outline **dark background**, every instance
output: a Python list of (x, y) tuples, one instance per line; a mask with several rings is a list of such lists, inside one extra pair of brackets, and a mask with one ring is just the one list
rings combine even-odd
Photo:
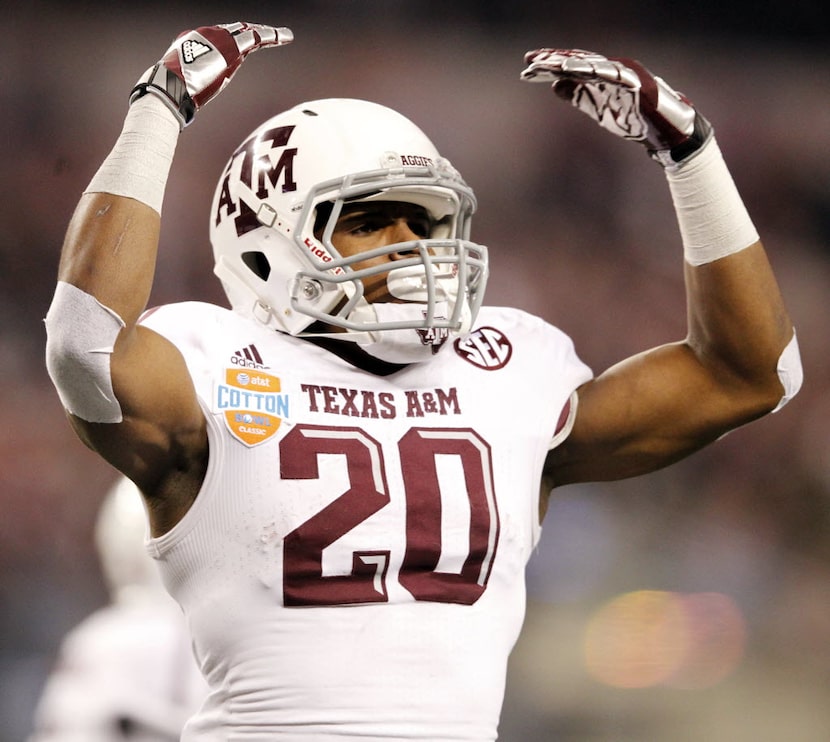
[(540, 547), (530, 567), (528, 621), (511, 663), (502, 728), (502, 740), (608, 741), (809, 742), (830, 739), (830, 445), (827, 308), (830, 283), (830, 59), (827, 28), (818, 2), (605, 2), (302, 0), (264, 3), (32, 3), (3, 10), (0, 50), (0, 217), (0, 742), (19, 742), (27, 736), (35, 703), (63, 633), (107, 599), (91, 538), (97, 507), (116, 475), (73, 436), (44, 370), (42, 319), (51, 299), (62, 236), (77, 199), (120, 131), (130, 87), (181, 30), (210, 23), (249, 20), (292, 27), (296, 43), (252, 56), (234, 82), (181, 136), (164, 207), (161, 254), (153, 304), (189, 298), (225, 302), (212, 270), (206, 227), (211, 195), (229, 152), (262, 120), (302, 100), (333, 96), (369, 98), (398, 109), (422, 126), (475, 190), (481, 202), (472, 237), (491, 248), (493, 275), (487, 303), (521, 306), (561, 326), (596, 373), (632, 353), (684, 335), (681, 247), (663, 175), (638, 147), (615, 139), (554, 98), (544, 86), (519, 83), (523, 52), (542, 46), (582, 47), (611, 55), (634, 56), (692, 98), (714, 124), (722, 149), (771, 256), (799, 333), (806, 378), (802, 393), (784, 411), (736, 432), (690, 459), (657, 474), (621, 483), (563, 488), (555, 494)]

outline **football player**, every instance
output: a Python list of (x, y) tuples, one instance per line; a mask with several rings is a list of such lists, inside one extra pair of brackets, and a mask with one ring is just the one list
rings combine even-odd
[(639, 144), (666, 174), (682, 237), (688, 304), (688, 335), (592, 374), (562, 331), (520, 310), (485, 306), (489, 250), (470, 239), (475, 194), (416, 124), (380, 104), (346, 98), (305, 101), (265, 122), (238, 144), (221, 173), (209, 215), (215, 267), (233, 309), (191, 301), (145, 311), (153, 277), (164, 189), (180, 132), (229, 81), (249, 53), (293, 40), (288, 29), (239, 22), (186, 31), (136, 83), (122, 133), (82, 197), (68, 229), (54, 300), (47, 317), (47, 365), (72, 425), (85, 443), (138, 485), (148, 506), (153, 550), (169, 590), (187, 614), (198, 663), (212, 690), (205, 706), (186, 726), (185, 740), (496, 739), (507, 659), (523, 622), (524, 567), (538, 539), (549, 486), (642, 475), (681, 459), (729, 431), (781, 407), (799, 390), (801, 369), (795, 334), (757, 232), (732, 181), (710, 125), (689, 100), (635, 61), (571, 49), (541, 49), (527, 54), (523, 80), (543, 82), (605, 130)]

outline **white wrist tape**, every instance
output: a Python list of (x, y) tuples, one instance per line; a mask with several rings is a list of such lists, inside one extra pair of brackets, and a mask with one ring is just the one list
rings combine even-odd
[(70, 284), (62, 281), (57, 284), (53, 300), (45, 319), (47, 335), (46, 364), (49, 375), (65, 408), (74, 415), (89, 422), (104, 423), (116, 423), (122, 421), (122, 411), (113, 391), (110, 367), (110, 358), (117, 336), (125, 324), (119, 315), (96, 300), (93, 296)]
[(665, 170), (676, 212), (684, 249), (685, 261), (696, 266), (711, 262), (743, 250), (758, 241), (759, 237), (728, 170), (716, 141), (713, 136), (695, 156), (680, 166)]
[(793, 337), (782, 352), (777, 365), (777, 373), (784, 390), (784, 394), (776, 407), (772, 412), (777, 412), (797, 394), (803, 384), (803, 369), (800, 357), (800, 353), (796, 335), (794, 330)]
[(132, 198), (146, 204), (160, 214), (166, 185), (180, 130), (178, 122), (168, 107), (157, 96), (149, 95), (136, 100), (129, 108), (122, 131), (112, 150), (93, 177), (85, 193), (103, 192)]

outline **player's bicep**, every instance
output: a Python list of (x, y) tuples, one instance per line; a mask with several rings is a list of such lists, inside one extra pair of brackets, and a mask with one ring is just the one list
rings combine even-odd
[(565, 441), (549, 455), (545, 470), (557, 485), (576, 482), (613, 480), (648, 473), (675, 462), (712, 441), (730, 429), (751, 419), (752, 415), (741, 403), (737, 386), (705, 366), (684, 342), (659, 347), (621, 362), (580, 388), (578, 410), (571, 433)]
[(150, 329), (139, 325), (130, 332), (122, 332), (114, 346), (111, 362), (113, 391), (121, 407), (123, 416), (152, 421), (165, 428), (176, 428), (184, 422), (196, 420), (202, 416), (194, 386), (184, 359), (177, 347), (163, 336)]
[(188, 468), (190, 462), (200, 460), (206, 445), (205, 420), (188, 370), (180, 351), (165, 338), (152, 330), (139, 326), (120, 334), (114, 346), (110, 361), (112, 389), (121, 411), (121, 420), (113, 424), (94, 424), (74, 417), (73, 425), (85, 442), (117, 468), (135, 481), (152, 483), (165, 477), (171, 470)]

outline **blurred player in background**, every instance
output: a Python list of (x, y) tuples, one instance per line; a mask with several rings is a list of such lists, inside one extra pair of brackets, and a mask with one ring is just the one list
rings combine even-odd
[[(522, 78), (552, 85), (555, 93), (612, 134), (640, 144), (666, 175), (680, 227), (688, 309), (687, 337), (637, 354), (594, 377), (563, 331), (518, 309), (483, 306), (489, 251), (469, 239), (474, 193), (416, 124), (380, 104), (340, 98), (303, 102), (263, 123), (233, 151), (217, 187), (209, 218), (216, 269), (233, 309), (191, 301), (145, 311), (154, 275), (164, 189), (179, 133), (228, 82), (249, 52), (292, 41), (288, 29), (238, 23), (187, 31), (138, 79), (122, 134), (88, 187), (68, 228), (54, 301), (47, 316), (47, 365), (72, 424), (85, 443), (138, 484), (148, 508), (153, 549), (168, 589), (187, 615), (198, 662), (211, 687), (207, 702), (185, 727), (185, 740), (495, 740), (508, 658), (521, 628), (525, 605), (524, 568), (538, 540), (551, 486), (642, 475), (675, 462), (739, 426), (780, 408), (799, 390), (802, 372), (796, 338), (762, 244), (724, 163), (710, 124), (687, 99), (636, 62), (568, 48), (529, 52)], [(260, 83), (263, 96), (303, 70), (276, 70)], [(499, 180), (510, 143), (495, 142), (491, 177)], [(440, 126), (440, 110), (426, 108), (422, 116)]]
[(38, 705), (31, 742), (116, 742), (120, 740), (163, 742), (179, 740), (185, 721), (198, 709), (207, 694), (207, 686), (193, 658), (190, 637), (180, 608), (164, 590), (157, 566), (145, 550), (147, 519), (137, 487), (124, 477), (110, 490), (101, 506), (95, 527), (95, 541), (111, 602), (91, 615), (68, 633), (62, 643), (54, 669), (48, 679)]

